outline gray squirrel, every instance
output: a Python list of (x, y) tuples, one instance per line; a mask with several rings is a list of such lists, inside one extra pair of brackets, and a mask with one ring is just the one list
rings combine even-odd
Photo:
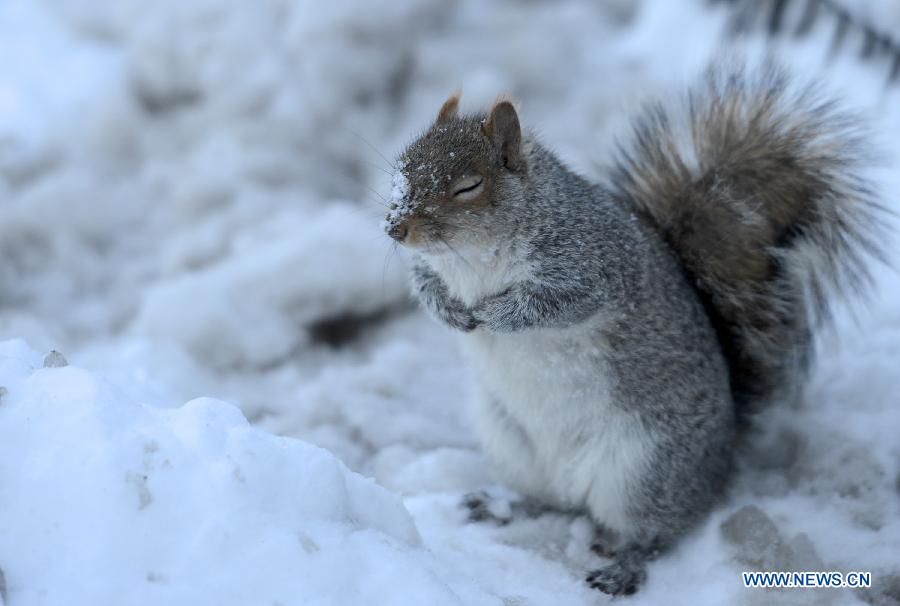
[(677, 541), (710, 511), (727, 486), (738, 444), (751, 414), (767, 404), (797, 397), (809, 359), (813, 331), (827, 320), (830, 300), (864, 285), (870, 256), (877, 255), (882, 208), (863, 177), (865, 139), (854, 118), (811, 87), (799, 88), (773, 63), (757, 69), (712, 67), (679, 107), (652, 104), (636, 119), (631, 143), (623, 145), (604, 180), (594, 184), (570, 170), (521, 125), (516, 108), (508, 99), (497, 102), (487, 114), (458, 115), (458, 94), (442, 105), (435, 123), (400, 155), (384, 230), (414, 254), (413, 291), (431, 316), (462, 333), (462, 347), (477, 381), (476, 429), (502, 480), (526, 497), (556, 509), (587, 512), (598, 527), (598, 552), (611, 556), (613, 562), (588, 574), (589, 585), (609, 594), (632, 594), (645, 579), (647, 562)]

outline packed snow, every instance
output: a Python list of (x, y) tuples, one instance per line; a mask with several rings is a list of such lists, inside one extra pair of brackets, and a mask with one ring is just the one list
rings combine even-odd
[[(404, 0), (373, 4), (348, 0), (239, 2), (6, 0), (0, 4), (0, 449), (0, 603), (6, 606), (126, 604), (478, 604), (517, 605), (606, 603), (582, 582), (586, 571), (603, 563), (590, 552), (591, 526), (583, 515), (552, 513), (499, 525), (467, 523), (459, 500), (474, 489), (514, 500), (493, 477), (466, 419), (467, 379), (451, 333), (427, 319), (409, 297), (403, 251), (391, 245), (380, 224), (404, 184), (393, 182), (395, 154), (431, 121), (448, 94), (462, 88), (462, 110), (486, 107), (501, 93), (521, 101), (523, 119), (576, 169), (594, 176), (638, 101), (681, 87), (734, 39), (728, 2), (646, 0), (497, 2)], [(692, 535), (650, 566), (648, 582), (630, 604), (899, 604), (900, 580), (900, 274), (879, 266), (870, 304), (839, 308), (834, 329), (825, 333), (802, 405), (766, 412), (726, 500)], [(793, 70), (844, 96), (871, 120), (876, 134), (900, 132), (900, 83), (886, 86), (890, 57), (862, 60), (853, 45), (829, 57), (832, 24), (822, 20), (808, 36), (769, 39), (752, 32), (737, 42), (749, 56), (772, 51)], [(741, 570), (864, 570), (874, 574), (870, 590), (745, 590)], [(900, 211), (899, 140), (873, 136), (885, 160), (872, 171), (888, 205)], [(892, 1), (852, 2), (854, 12), (900, 37), (900, 12)], [(900, 242), (884, 243), (900, 268)]]
[(411, 214), (415, 209), (411, 199), (408, 196), (410, 189), (410, 184), (405, 174), (400, 169), (396, 169), (392, 177), (391, 190), (388, 200), (388, 212), (382, 224), (382, 229), (386, 231), (405, 217)]

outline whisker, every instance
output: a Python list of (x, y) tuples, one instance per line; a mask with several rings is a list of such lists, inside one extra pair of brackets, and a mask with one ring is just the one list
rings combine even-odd
[(462, 261), (466, 265), (474, 271), (475, 270), (474, 266), (461, 255), (444, 237), (438, 236), (438, 240), (442, 243)]
[(386, 162), (392, 169), (396, 170), (397, 167), (379, 150), (371, 143), (367, 139), (357, 132), (349, 128), (347, 130), (352, 134), (357, 137)]
[(365, 199), (366, 204), (358, 205), (353, 205), (350, 210), (354, 214), (363, 216), (377, 223), (385, 216), (378, 208), (382, 205), (376, 200), (372, 199)]
[(392, 176), (393, 172), (389, 171), (383, 167), (364, 159), (361, 159), (362, 162), (386, 174), (387, 175)]
[(368, 185), (364, 185), (364, 186), (367, 190), (375, 195), (387, 206), (388, 202), (386, 198), (376, 190)]
[(388, 271), (392, 258), (397, 254), (398, 248), (398, 242), (392, 242), (390, 247), (386, 253), (382, 271), (382, 292), (386, 291), (386, 275)]

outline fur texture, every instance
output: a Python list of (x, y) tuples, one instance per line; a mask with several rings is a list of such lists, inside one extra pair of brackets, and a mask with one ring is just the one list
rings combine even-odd
[(458, 116), (453, 98), (440, 111), (440, 120), (401, 155), (398, 194), (384, 228), (414, 252), (413, 290), (432, 316), (458, 330), (480, 393), (475, 403), (475, 425), (502, 478), (525, 496), (559, 509), (589, 511), (605, 541), (599, 552), (615, 554), (612, 563), (589, 574), (588, 584), (613, 595), (634, 592), (646, 575), (645, 562), (675, 542), (709, 511), (726, 486), (738, 433), (737, 411), (781, 395), (798, 384), (810, 340), (805, 292), (825, 310), (826, 288), (862, 274), (860, 250), (873, 247), (865, 235), (877, 209), (856, 176), (848, 121), (829, 104), (814, 105), (808, 94), (788, 96), (782, 75), (770, 69), (751, 81), (738, 72), (722, 77), (711, 75), (705, 87), (693, 95), (682, 118), (655, 107), (637, 124), (634, 145), (621, 158), (608, 186), (593, 184), (568, 170), (528, 132), (521, 129), (513, 105), (501, 100), (489, 114)]

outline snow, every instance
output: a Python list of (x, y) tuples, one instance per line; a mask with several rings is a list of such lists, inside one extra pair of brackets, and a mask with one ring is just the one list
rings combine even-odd
[[(409, 299), (404, 257), (379, 228), (388, 206), (407, 197), (391, 161), (456, 88), (463, 91), (461, 111), (485, 108), (504, 92), (521, 102), (523, 120), (578, 170), (593, 176), (639, 100), (684, 86), (728, 38), (728, 3), (632, 1), (499, 2), (402, 0), (373, 7), (351, 0), (239, 2), (5, 0), (0, 9), (0, 383), (0, 603), (9, 604), (578, 604), (607, 602), (582, 584), (585, 571), (602, 563), (589, 549), (591, 524), (581, 515), (547, 514), (499, 526), (466, 523), (458, 501), (470, 490), (515, 498), (497, 485), (468, 425), (467, 379), (452, 335), (426, 318)], [(648, 585), (628, 601), (635, 604), (892, 604), (900, 600), (900, 406), (900, 276), (879, 268), (871, 304), (838, 310), (836, 328), (823, 336), (803, 405), (766, 413), (727, 498), (694, 534), (650, 566)], [(897, 173), (900, 86), (884, 87), (889, 58), (861, 61), (852, 47), (827, 60), (833, 25), (822, 22), (807, 37), (771, 39), (751, 34), (742, 45), (751, 56), (766, 50), (856, 104), (873, 122), (888, 170), (872, 171), (895, 209), (900, 183)], [(875, 586), (870, 592), (745, 590), (740, 570), (819, 564), (826, 570), (872, 570)], [(859, 15), (878, 15), (879, 28), (900, 33), (900, 11), (888, 1), (853, 3)], [(900, 245), (886, 243), (896, 265)]]
[(235, 406), (210, 398), (196, 398), (180, 406), (167, 408), (145, 405), (128, 398), (100, 375), (60, 363), (58, 351), (46, 360), (20, 340), (0, 343), (0, 379), (6, 388), (0, 409), (0, 492), (5, 527), (0, 552), (10, 601), (23, 604), (79, 604), (122, 603), (129, 596), (141, 603), (194, 604), (301, 603), (342, 604), (410, 604), (422, 598), (433, 604), (502, 603), (424, 549), (415, 523), (398, 495), (351, 471), (326, 450), (252, 427)]
[(436, 574), (434, 558), (423, 551), (418, 533), (400, 498), (348, 469), (324, 449), (252, 428), (234, 406), (209, 398), (198, 398), (172, 409), (143, 406), (124, 397), (101, 377), (80, 369), (39, 363), (40, 357), (18, 340), (1, 345), (2, 379), (8, 390), (3, 402), (0, 450), (5, 529), (0, 559), (4, 564), (11, 603), (36, 604), (122, 603), (127, 595), (149, 602), (238, 604), (304, 600), (314, 603), (369, 604), (408, 603), (408, 595), (420, 593), (441, 604), (458, 604), (471, 588), (450, 586)]
[(409, 198), (410, 186), (409, 182), (405, 174), (400, 170), (396, 170), (393, 174), (392, 178), (390, 195), (388, 199), (388, 212), (386, 217), (382, 224), (382, 229), (386, 231), (392, 226), (410, 214), (415, 210), (415, 205), (413, 200)]
[[(0, 165), (12, 159), (13, 154), (27, 154), (53, 136), (49, 125), (43, 118), (48, 115), (81, 111), (93, 94), (110, 86), (121, 71), (117, 56), (98, 44), (80, 40), (55, 20), (54, 16), (37, 5), (23, 0), (7, 0), (0, 7), (0, 29), (3, 33), (0, 43), (0, 57), (4, 57), (4, 68), (0, 74)], [(56, 72), (65, 73), (66, 77), (35, 77), (36, 74), (51, 74)], [(43, 44), (34, 44), (35, 39), (41, 39)], [(78, 82), (80, 86), (73, 88), (72, 82)]]
[[(405, 300), (403, 277), (397, 272), (383, 273), (383, 255), (372, 253), (376, 243), (371, 240), (371, 221), (348, 205), (334, 203), (311, 217), (299, 212), (281, 212), (277, 224), (260, 226), (259, 240), (226, 261), (179, 276), (148, 289), (135, 321), (137, 331), (152, 340), (171, 340), (208, 365), (221, 368), (260, 367), (275, 363), (303, 345), (308, 337), (303, 328), (319, 319), (348, 313), (369, 314)], [(353, 280), (335, 280), (335, 276), (354, 276)]]

